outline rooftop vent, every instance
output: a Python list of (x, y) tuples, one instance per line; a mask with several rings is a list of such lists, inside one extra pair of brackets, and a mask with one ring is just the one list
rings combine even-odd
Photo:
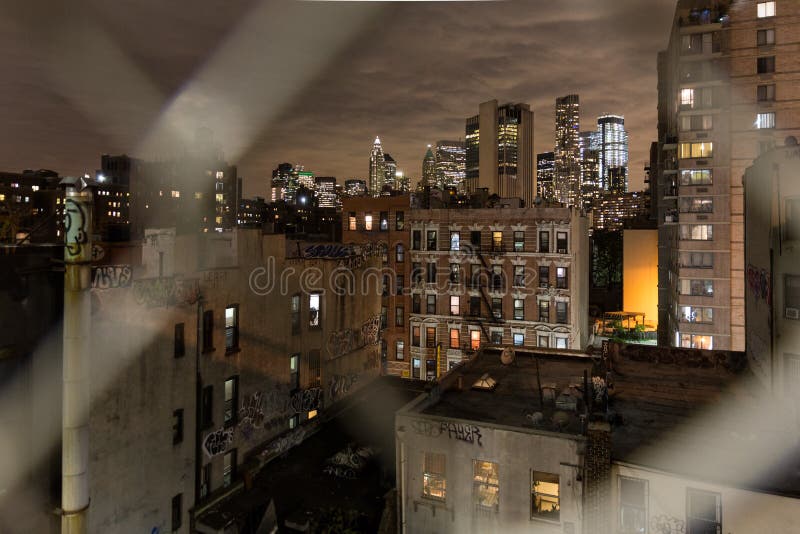
[(488, 373), (484, 373), (472, 386), (472, 389), (489, 391), (493, 391), (496, 387), (497, 383), (494, 379), (490, 377)]

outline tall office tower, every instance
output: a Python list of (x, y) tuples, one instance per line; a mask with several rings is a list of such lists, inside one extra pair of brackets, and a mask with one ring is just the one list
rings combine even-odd
[(335, 177), (316, 177), (314, 190), (317, 206), (324, 208), (333, 208), (337, 207), (339, 203), (339, 199), (336, 191), (337, 187), (337, 182)]
[(396, 184), (397, 166), (396, 162), (389, 153), (384, 153), (384, 186), (388, 186), (392, 190), (396, 189)]
[(398, 170), (396, 174), (395, 185), (397, 191), (404, 192), (406, 193), (410, 191), (410, 178), (404, 174), (402, 170)]
[(555, 201), (554, 183), (555, 165), (553, 152), (546, 152), (537, 155), (537, 196), (544, 201)]
[(422, 182), (425, 186), (436, 187), (440, 188), (440, 184), (437, 184), (436, 175), (435, 157), (431, 148), (431, 144), (427, 145), (427, 149), (422, 162)]
[(385, 182), (385, 165), (384, 154), (379, 137), (376, 137), (370, 154), (369, 171), (369, 193), (373, 196), (379, 196)]
[(578, 205), (580, 196), (580, 114), (579, 97), (576, 93), (556, 98), (555, 113), (555, 129), (556, 143), (554, 152), (555, 156), (555, 178), (554, 185), (556, 200), (567, 205)]
[(496, 99), (479, 104), (479, 114), (466, 120), (466, 192), (471, 193), (481, 188), (488, 188), (489, 192), (504, 197), (521, 197), (527, 206), (532, 205), (536, 194), (536, 180), (533, 156), (533, 113), (527, 104), (506, 104), (499, 107)]
[(581, 206), (584, 209), (590, 209), (600, 198), (604, 189), (601, 182), (600, 162), (601, 158), (601, 140), (599, 131), (580, 132), (579, 141), (580, 186)]
[(800, 134), (800, 85), (796, 80), (797, 50), (800, 45), (800, 34), (797, 30), (800, 2), (793, 0), (756, 1), (752, 0), (716, 1), (679, 0), (667, 49), (658, 55), (658, 156), (654, 197), (659, 220), (659, 343), (667, 345), (741, 351), (745, 349), (745, 276), (742, 179), (745, 169), (759, 154), (782, 142), (785, 137)]
[(614, 190), (618, 192), (625, 192), (628, 188), (628, 136), (624, 126), (624, 117), (616, 115), (603, 115), (597, 119), (597, 129), (600, 145), (599, 172), (602, 188), (606, 191)]
[(281, 200), (285, 200), (286, 192), (288, 186), (291, 178), (291, 174), (293, 170), (293, 165), (289, 163), (282, 163), (272, 172), (271, 195), (271, 201), (274, 202)]
[(366, 196), (368, 192), (367, 184), (365, 180), (357, 179), (349, 179), (345, 180), (344, 187), (344, 192), (345, 196), (350, 197), (355, 197)]
[(297, 181), (298, 185), (309, 189), (313, 189), (315, 185), (315, 178), (313, 172), (308, 171), (304, 171), (302, 167), (296, 168)]
[(436, 180), (438, 188), (454, 187), (460, 191), (463, 187), (465, 174), (466, 154), (465, 145), (463, 141), (451, 141), (441, 140), (436, 142), (435, 147), (435, 168)]

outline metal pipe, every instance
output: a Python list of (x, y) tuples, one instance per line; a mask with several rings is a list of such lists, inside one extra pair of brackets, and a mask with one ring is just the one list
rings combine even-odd
[(90, 503), (88, 474), (90, 390), (89, 386), (91, 306), (90, 291), (92, 245), (91, 241), (93, 196), (82, 179), (72, 183), (68, 182), (64, 201), (65, 264), (63, 350), (62, 431), (62, 513), (61, 534), (83, 534), (88, 531), (87, 512)]

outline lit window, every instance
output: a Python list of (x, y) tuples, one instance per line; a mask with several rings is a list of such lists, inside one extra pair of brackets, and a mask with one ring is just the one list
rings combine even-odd
[(450, 295), (450, 315), (460, 315), (460, 296), (456, 295)]
[(356, 217), (356, 213), (354, 212), (349, 212), (348, 221), (348, 230), (353, 231), (357, 229)]
[(637, 534), (647, 532), (647, 500), (648, 482), (645, 480), (619, 476), (619, 492), (620, 496), (619, 521), (621, 534)]
[(567, 289), (567, 268), (563, 267), (557, 267), (556, 270), (557, 277), (556, 284), (557, 289)]
[(499, 504), (499, 488), (498, 463), (478, 460), (473, 460), (473, 498), (475, 505), (479, 508), (497, 511)]
[(432, 251), (437, 250), (437, 232), (434, 230), (428, 230), (427, 233), (427, 250)]
[(232, 305), (225, 308), (225, 343), (226, 351), (233, 351), (238, 348), (239, 332), (238, 323), (239, 325), (238, 309), (238, 305)]
[(199, 200), (203, 198), (203, 193), (201, 192), (195, 192), (194, 194), (194, 198), (198, 200)]
[(709, 169), (687, 169), (681, 170), (680, 181), (681, 185), (712, 185), (712, 171)]
[(513, 244), (515, 252), (524, 252), (524, 232), (520, 231), (515, 231), (513, 235)]
[(757, 17), (760, 18), (772, 17), (775, 16), (776, 8), (776, 3), (774, 0), (772, 1), (759, 2), (757, 5)]
[(679, 334), (680, 338), (680, 346), (684, 348), (690, 348), (708, 350), (713, 350), (713, 337), (708, 335), (683, 334)]
[(171, 193), (171, 197), (174, 198), (180, 198), (180, 191), (174, 190), (172, 190)]
[(513, 303), (514, 305), (514, 320), (525, 320), (524, 307), (524, 299), (514, 299)]
[(473, 350), (477, 350), (480, 348), (481, 338), (481, 332), (478, 330), (470, 330), (470, 348)]
[(237, 408), (238, 400), (238, 377), (233, 377), (225, 381), (224, 386), (225, 401), (224, 404), (224, 417), (223, 419), (225, 427), (234, 425), (236, 421), (238, 412)]
[(687, 490), (687, 512), (686, 530), (687, 534), (700, 534), (721, 532), (721, 498), (720, 494), (689, 488)]
[(366, 216), (365, 214), (365, 230), (371, 231), (373, 227), (373, 219), (371, 214), (367, 214)]
[(412, 346), (416, 347), (420, 346), (421, 342), (421, 327), (419, 326), (412, 326)]
[(450, 232), (450, 251), (456, 251), (460, 250), (460, 232)]
[(426, 327), (426, 348), (436, 348), (436, 327)]
[(396, 341), (396, 359), (399, 360), (403, 360), (404, 358), (404, 341), (400, 340)]
[(713, 323), (713, 308), (686, 306), (682, 306), (680, 309), (680, 322), (703, 323)]
[(555, 474), (533, 471), (531, 473), (531, 517), (535, 519), (543, 519), (558, 522), (560, 519), (560, 500), (559, 475)]
[(290, 390), (295, 390), (299, 388), (299, 364), (300, 354), (294, 354), (290, 356)]
[(380, 212), (380, 222), (379, 220), (380, 227), (380, 231), (388, 231), (389, 224), (388, 219), (388, 212)]
[(713, 240), (713, 225), (681, 225), (680, 230), (680, 240)]
[(680, 90), (680, 103), (682, 106), (693, 107), (694, 105), (694, 89), (689, 88), (685, 88)]
[(775, 112), (768, 112), (764, 113), (758, 113), (756, 120), (756, 128), (761, 129), (770, 129), (775, 128)]
[(456, 328), (451, 328), (449, 332), (450, 348), (456, 349), (460, 348), (460, 329)]
[(425, 453), (423, 461), (423, 497), (443, 501), (446, 499), (446, 473), (445, 468), (446, 458), (444, 454), (434, 453)]
[(713, 142), (700, 142), (698, 143), (681, 143), (679, 153), (681, 159), (696, 158), (708, 158), (712, 157), (713, 151)]
[(522, 333), (514, 333), (513, 336), (513, 344), (516, 346), (523, 346), (524, 342), (524, 334)]
[(503, 236), (502, 231), (492, 231), (492, 251), (502, 251), (503, 247), (502, 240), (503, 242)]
[(400, 263), (404, 261), (404, 247), (402, 243), (398, 243), (396, 246), (396, 263)]
[(320, 293), (313, 293), (309, 295), (309, 327), (320, 327)]
[(713, 296), (714, 289), (712, 280), (682, 279), (679, 282), (679, 291), (681, 295), (702, 296), (706, 296), (708, 297)]

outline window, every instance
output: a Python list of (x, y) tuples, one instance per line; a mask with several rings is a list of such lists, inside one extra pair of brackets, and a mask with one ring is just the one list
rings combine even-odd
[(686, 169), (681, 171), (680, 181), (681, 185), (712, 185), (712, 171), (709, 169)]
[(765, 85), (759, 85), (757, 88), (757, 100), (760, 102), (771, 101), (775, 101), (775, 84), (769, 84)]
[(765, 29), (757, 31), (757, 46), (771, 45), (775, 44), (775, 29)]
[(427, 265), (427, 283), (432, 284), (436, 283), (436, 263), (430, 261)]
[(523, 346), (524, 344), (524, 334), (522, 333), (513, 333), (513, 344), (516, 346)]
[(413, 230), (412, 233), (412, 250), (421, 250), (421, 231), (419, 230)]
[(421, 341), (420, 337), (421, 333), (421, 327), (419, 326), (413, 326), (412, 329), (412, 346), (416, 347), (421, 346)]
[(396, 295), (403, 295), (404, 285), (404, 276), (402, 275), (397, 275), (396, 278)]
[(208, 385), (203, 388), (201, 395), (201, 413), (202, 429), (210, 428), (213, 424), (213, 385)]
[(426, 327), (426, 348), (436, 348), (436, 327)]
[(223, 422), (226, 427), (234, 425), (237, 419), (238, 389), (238, 377), (232, 377), (224, 382), (224, 392), (225, 396), (224, 401), (224, 411)]
[(499, 488), (498, 465), (497, 463), (479, 460), (473, 460), (473, 500), (477, 508), (497, 511), (499, 504)]
[(320, 293), (311, 293), (309, 296), (309, 327), (314, 328), (320, 327), (320, 316), (321, 312), (320, 305)]
[(321, 357), (320, 350), (316, 349), (311, 349), (308, 354), (308, 361), (309, 387), (321, 387)]
[(690, 88), (685, 88), (680, 90), (680, 105), (687, 107), (694, 107), (694, 89)]
[(766, 57), (757, 57), (757, 74), (767, 74), (775, 72), (775, 56), (768, 56)]
[(775, 112), (766, 112), (764, 113), (758, 113), (756, 119), (756, 125), (755, 123), (757, 129), (771, 129), (775, 128)]
[(545, 300), (541, 300), (538, 304), (539, 308), (539, 322), (549, 323), (549, 301)]
[(203, 312), (203, 352), (209, 352), (214, 350), (213, 343), (213, 325), (214, 321), (213, 310), (208, 310)]
[(373, 229), (373, 218), (371, 214), (365, 214), (364, 222), (365, 224), (365, 230), (370, 231)]
[(446, 486), (445, 455), (437, 453), (429, 453), (425, 452), (423, 462), (423, 497), (433, 499), (444, 501), (446, 498)]
[(680, 225), (680, 240), (703, 240), (708, 241), (713, 239), (713, 225)]
[(688, 213), (713, 213), (713, 198), (709, 197), (685, 197), (680, 199), (680, 204), (681, 212)]
[(503, 270), (501, 265), (493, 265), (492, 268), (491, 289), (496, 290), (500, 290), (504, 289)]
[(427, 294), (426, 297), (426, 314), (431, 315), (436, 315), (436, 294)]
[(800, 240), (800, 197), (791, 197), (785, 199), (785, 214), (784, 239), (788, 241), (796, 241)]
[(176, 323), (174, 330), (174, 357), (177, 358), (181, 357), (185, 355), (185, 346), (184, 327), (184, 323)]
[(774, 1), (757, 2), (757, 17), (760, 18), (772, 17), (775, 16), (776, 8), (776, 2)]
[(171, 529), (173, 532), (179, 530), (182, 524), (182, 494), (179, 493), (172, 498), (171, 509)]
[(681, 261), (681, 266), (693, 268), (713, 268), (713, 253), (709, 252), (687, 252), (682, 254)]
[(419, 379), (420, 377), (421, 367), (421, 363), (419, 358), (414, 358), (412, 361), (412, 378)]
[(567, 339), (563, 337), (557, 336), (555, 338), (556, 343), (555, 346), (556, 349), (562, 349), (566, 350), (568, 348), (567, 345)]
[(492, 231), (492, 251), (503, 251), (503, 235), (502, 231)]
[(456, 251), (460, 250), (460, 232), (454, 231), (450, 233), (450, 251)]
[(348, 230), (353, 231), (357, 230), (357, 225), (356, 212), (349, 212), (348, 219)]
[(297, 414), (293, 414), (295, 415), (290, 416), (288, 420), (288, 425), (290, 430), (295, 429), (299, 424), (299, 415)]
[(480, 330), (470, 330), (470, 348), (473, 350), (479, 350), (480, 346), (481, 338), (481, 334)]
[(457, 263), (450, 263), (450, 282), (453, 284), (460, 284), (460, 265)]
[(713, 142), (696, 142), (694, 143), (680, 143), (679, 157), (682, 159), (695, 158), (708, 158), (712, 157), (713, 151)]
[(412, 297), (412, 313), (421, 313), (421, 295), (419, 294), (413, 294)]
[(502, 305), (502, 298), (492, 298), (491, 302), (492, 308), (492, 314), (495, 319), (499, 320), (503, 318)]
[(402, 243), (398, 243), (396, 246), (396, 260), (394, 260), (398, 263), (402, 263), (404, 260), (404, 247)]
[(421, 265), (421, 263), (417, 262), (412, 262), (412, 284), (417, 284), (422, 281), (423, 271)]
[(456, 349), (460, 348), (460, 330), (457, 328), (451, 328), (449, 331), (449, 348)]
[(481, 310), (481, 304), (480, 297), (476, 296), (470, 296), (469, 305), (469, 315), (475, 317), (480, 316)]
[(538, 336), (538, 347), (547, 348), (549, 347), (549, 340), (548, 336), (543, 335), (539, 335), (541, 336)]
[(549, 283), (549, 273), (550, 269), (549, 266), (539, 266), (539, 287), (544, 288), (548, 287)]
[(223, 458), (223, 487), (227, 487), (231, 485), (236, 476), (237, 452), (235, 448), (225, 454)]
[(225, 344), (226, 352), (232, 352), (238, 350), (239, 329), (238, 303), (225, 308)]
[(713, 281), (709, 280), (703, 280), (681, 279), (679, 285), (679, 292), (681, 295), (700, 296), (713, 296)]
[(705, 131), (713, 129), (713, 115), (683, 115), (680, 117), (681, 131)]
[(380, 321), (380, 329), (384, 331), (387, 327), (388, 319), (388, 310), (386, 306), (382, 306), (381, 308)]
[(395, 326), (404, 326), (404, 307), (400, 306), (399, 307), (395, 307)]
[(556, 284), (556, 288), (561, 289), (567, 289), (567, 268), (563, 267), (557, 267), (556, 270), (557, 277)]
[(784, 317), (796, 319), (795, 312), (791, 309), (800, 309), (800, 276), (794, 275), (785, 275), (784, 282), (784, 292), (785, 308)]
[(400, 231), (404, 230), (404, 212), (402, 211), (397, 211), (395, 215), (396, 215), (396, 230)]
[(514, 267), (513, 287), (525, 287), (525, 266), (519, 265), (515, 266)]
[(533, 471), (531, 473), (531, 517), (535, 519), (543, 519), (556, 522), (560, 521), (560, 503), (559, 476), (555, 474)]
[(476, 289), (480, 288), (480, 284), (481, 266), (478, 264), (470, 264), (470, 281), (469, 288)]
[(620, 534), (638, 534), (647, 532), (647, 500), (648, 484), (647, 480), (618, 476), (620, 501), (619, 516)]
[(567, 232), (557, 232), (556, 243), (557, 253), (562, 254), (566, 254), (568, 249), (567, 242)]
[(514, 307), (514, 320), (525, 320), (524, 309), (524, 299), (514, 299), (513, 303)]
[(503, 343), (503, 329), (490, 329), (490, 337), (491, 343), (499, 345)]
[(460, 296), (456, 295), (450, 295), (450, 315), (460, 315)]
[(682, 306), (680, 309), (680, 322), (701, 323), (713, 323), (713, 308), (686, 306)]
[(290, 356), (290, 384), (289, 386), (291, 391), (297, 390), (300, 386), (299, 373), (299, 366), (300, 354), (294, 354)]
[(432, 251), (437, 250), (437, 232), (434, 230), (428, 230), (427, 233), (427, 241), (426, 239), (427, 250)]
[(201, 499), (205, 497), (210, 493), (211, 483), (211, 470), (212, 466), (211, 463), (203, 465), (201, 473), (200, 492), (200, 497)]
[(173, 445), (181, 443), (183, 439), (183, 417), (184, 413), (183, 409), (177, 409), (173, 411)]
[(383, 211), (381, 212), (380, 213), (380, 218), (379, 222), (380, 226), (380, 231), (388, 231), (389, 228), (388, 213), (389, 212)]
[(680, 346), (684, 348), (690, 348), (708, 350), (713, 350), (713, 336), (689, 334), (681, 333), (683, 334), (679, 334)]
[(470, 241), (474, 248), (479, 249), (481, 244), (481, 233), (478, 229), (478, 231), (471, 231), (470, 236)]
[(291, 297), (291, 304), (290, 308), (291, 318), (291, 332), (294, 336), (300, 333), (300, 295), (296, 294)]
[(559, 301), (556, 304), (556, 322), (561, 324), (565, 324), (568, 322), (567, 317), (567, 302)]
[(403, 360), (404, 358), (404, 341), (400, 340), (396, 340), (396, 360)]
[(513, 244), (515, 252), (524, 252), (524, 231), (514, 231), (513, 236)]
[(689, 488), (687, 490), (687, 518), (686, 525), (687, 527), (686, 534), (717, 534), (721, 532), (721, 494)]

